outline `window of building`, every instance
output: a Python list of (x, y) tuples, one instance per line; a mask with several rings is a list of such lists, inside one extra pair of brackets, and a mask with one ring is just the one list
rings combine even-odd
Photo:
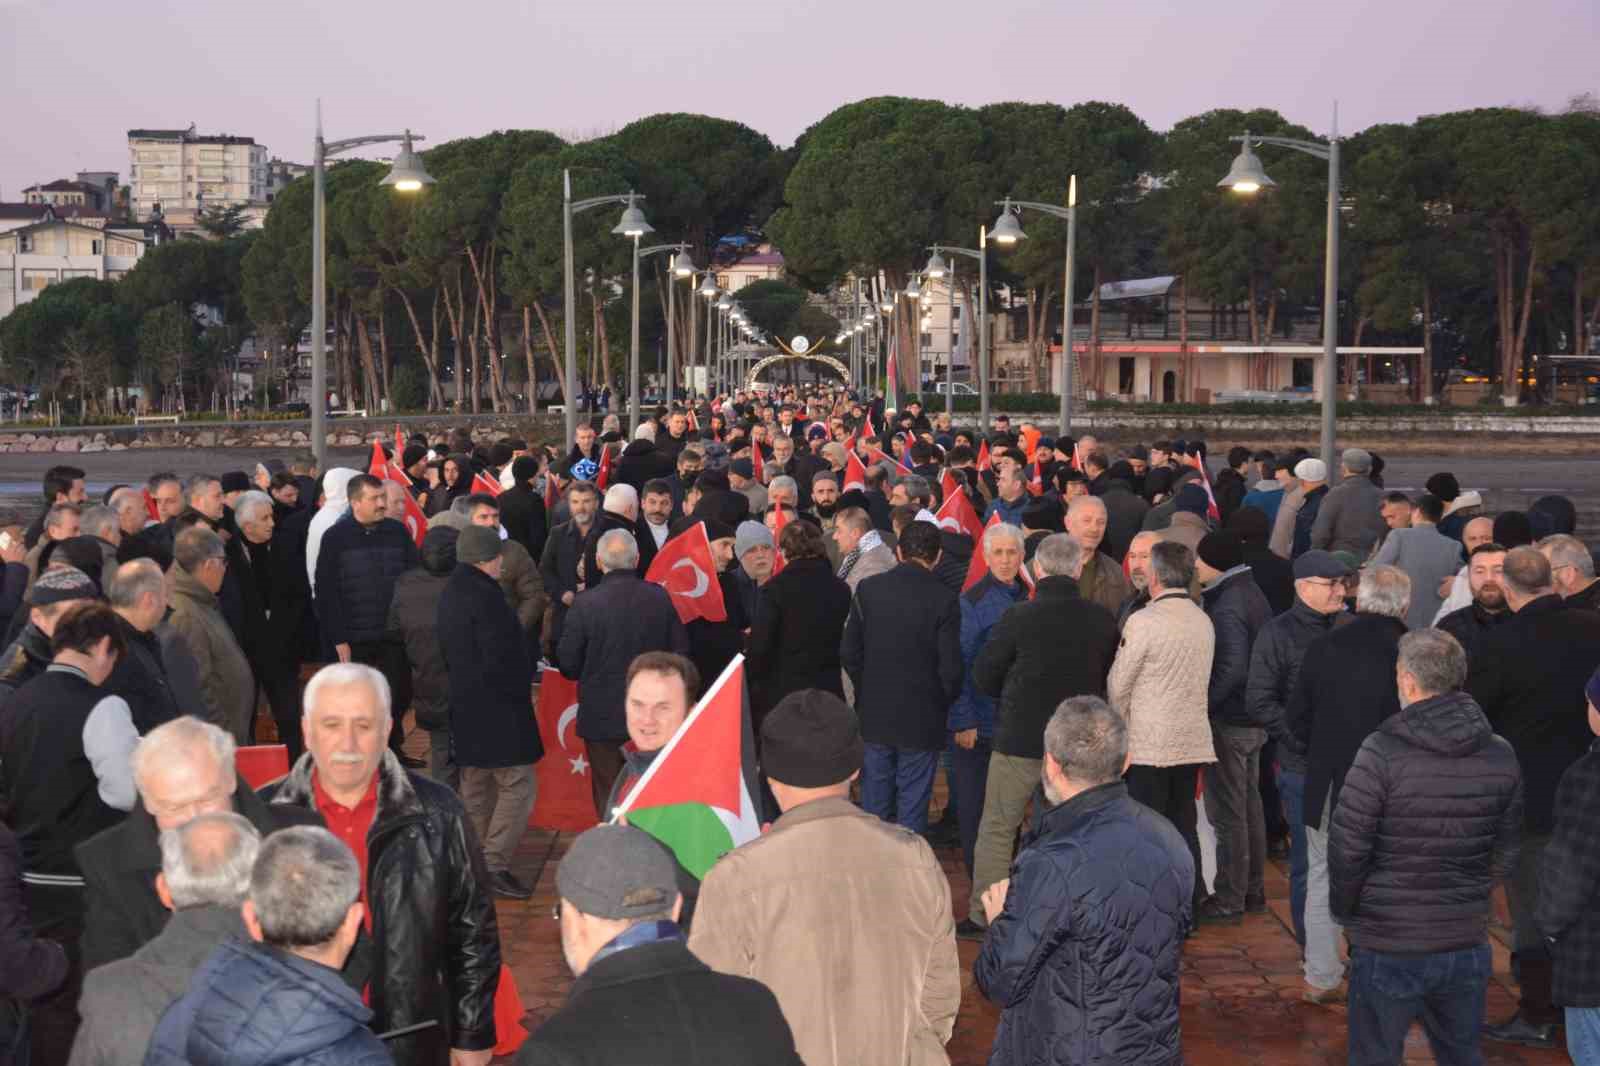
[(1122, 395), (1131, 395), (1134, 391), (1134, 384), (1136, 359), (1132, 357), (1119, 357), (1119, 377), (1118, 392)]
[(91, 241), (91, 254), (98, 255), (103, 254), (103, 241), (95, 239)]
[(1292, 383), (1294, 388), (1299, 389), (1305, 388), (1309, 389), (1314, 387), (1315, 360), (1311, 358), (1294, 358), (1292, 368)]
[(67, 280), (75, 278), (93, 278), (98, 277), (98, 272), (91, 269), (66, 269), (62, 271), (62, 280)]
[(22, 290), (26, 292), (41, 292), (59, 279), (55, 270), (24, 269), (22, 280)]
[(33, 239), (31, 235), (27, 234), (19, 234), (18, 239), (18, 250), (19, 254), (27, 254), (33, 252)]
[(0, 292), (8, 296), (13, 292), (15, 283), (15, 271), (8, 268), (6, 269), (0, 269)]

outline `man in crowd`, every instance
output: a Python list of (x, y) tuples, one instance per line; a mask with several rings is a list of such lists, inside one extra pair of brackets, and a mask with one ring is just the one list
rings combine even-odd
[(1002, 615), (970, 667), (970, 684), (998, 702), (994, 717), (993, 745), (976, 809), (968, 813), (966, 795), (962, 794), (957, 817), (977, 819), (971, 874), (973, 885), (967, 918), (958, 925), (958, 934), (968, 938), (980, 938), (987, 921), (982, 896), (990, 885), (1003, 879), (1010, 866), (1014, 838), (1041, 777), (1045, 724), (1062, 700), (1081, 695), (1103, 695), (1118, 639), (1111, 613), (1082, 597), (1078, 581), (1085, 555), (1079, 543), (1068, 534), (1053, 534), (1041, 542), (1032, 563), (1037, 582), (1034, 598), (1016, 604)]
[(1421, 1019), (1437, 1062), (1481, 1062), (1480, 1038), (1492, 961), (1487, 931), (1491, 890), (1515, 868), (1522, 821), (1522, 782), (1516, 756), (1461, 687), (1467, 676), (1467, 658), (1452, 637), (1424, 628), (1400, 639), (1395, 674), (1401, 708), (1364, 739), (1344, 780), (1328, 835), (1331, 912), (1350, 940), (1349, 1055), (1352, 1062), (1401, 1062), (1411, 1022)]
[(1147, 605), (1151, 598), (1148, 588), (1151, 549), (1164, 538), (1158, 531), (1140, 531), (1130, 541), (1124, 560), (1124, 569), (1130, 585), (1129, 595), (1116, 610), (1119, 631), (1124, 627), (1129, 617)]
[(1305, 944), (1305, 904), (1308, 863), (1303, 806), (1306, 775), (1306, 756), (1287, 730), (1287, 712), (1308, 647), (1331, 629), (1350, 620), (1344, 604), (1345, 581), (1350, 569), (1331, 553), (1311, 550), (1294, 562), (1295, 605), (1262, 626), (1252, 651), (1246, 690), (1246, 712), (1253, 725), (1263, 729), (1276, 748), (1276, 781), (1290, 835), (1290, 910), (1296, 941)]
[(537, 637), (547, 602), (538, 565), (519, 542), (509, 537), (500, 538), (500, 510), (497, 498), (486, 493), (468, 496), (468, 525), (485, 528), (495, 533), (501, 562), (497, 577), (501, 590), (526, 638)]
[(1401, 571), (1387, 566), (1365, 569), (1358, 585), (1356, 616), (1350, 623), (1338, 626), (1308, 645), (1288, 707), (1286, 724), (1296, 749), (1306, 752), (1307, 772), (1303, 805), (1308, 855), (1304, 966), (1306, 986), (1302, 994), (1309, 1003), (1326, 1004), (1338, 1001), (1343, 968), (1338, 949), (1339, 932), (1330, 910), (1328, 846), (1332, 812), (1337, 808), (1341, 785), (1365, 738), (1400, 709), (1395, 683), (1395, 669), (1409, 601), (1409, 580)]
[(203, 712), (203, 698), (198, 688), (178, 690), (169, 676), (156, 631), (166, 617), (169, 602), (166, 577), (151, 559), (136, 559), (106, 573), (106, 592), (110, 604), (116, 614), (126, 649), (104, 687), (127, 700), (136, 728), (141, 735), (181, 715)]
[(1468, 578), (1472, 599), (1468, 605), (1446, 614), (1435, 623), (1436, 627), (1456, 638), (1466, 653), (1469, 664), (1477, 658), (1482, 637), (1514, 617), (1507, 605), (1503, 585), (1503, 573), (1506, 548), (1492, 541), (1472, 547), (1467, 566)]
[[(516, 1061), (523, 1066), (547, 1063), (600, 1064), (641, 1060), (737, 1066), (756, 1062), (800, 1066), (792, 1032), (772, 992), (755, 980), (714, 972), (690, 951), (678, 919), (684, 902), (675, 887), (673, 863), (666, 850), (643, 832), (626, 825), (600, 825), (580, 834), (562, 859), (556, 874), (563, 954), (577, 982), (564, 1006), (540, 1026), (523, 1046)], [(621, 1015), (631, 1019), (627, 1025), (615, 1024)]]
[(1343, 551), (1354, 553), (1358, 558), (1366, 558), (1387, 528), (1381, 515), (1382, 491), (1371, 481), (1372, 455), (1362, 448), (1348, 448), (1341, 455), (1341, 478), (1338, 485), (1328, 491), (1317, 510), (1310, 534), (1310, 547), (1336, 552)]
[(861, 803), (868, 812), (917, 832), (927, 828), (927, 811), (940, 751), (945, 748), (949, 709), (959, 693), (962, 677), (960, 650), (960, 612), (955, 595), (932, 573), (941, 551), (939, 528), (928, 522), (913, 522), (904, 532), (897, 549), (900, 564), (894, 569), (861, 582), (856, 588), (844, 632), (840, 658), (854, 690), (866, 745)]
[[(1040, 1048), (1084, 1048), (1072, 1061), (1180, 1062), (1179, 985), (1181, 948), (1192, 922), (1191, 895), (1196, 870), (1184, 840), (1168, 821), (1131, 798), (1121, 778), (1129, 763), (1128, 723), (1098, 697), (1082, 696), (1062, 702), (1044, 732), (1043, 791), (1050, 806), (1040, 819), (1039, 833), (1018, 858), (1010, 877), (989, 887), (984, 899), (990, 929), (973, 970), (978, 989), (1004, 1008), (989, 1062), (1002, 1066), (1038, 1061)], [(1135, 957), (1141, 960), (1137, 967), (1104, 964)]]
[[(1241, 507), (1251, 507), (1260, 511), (1267, 517), (1269, 532), (1276, 519), (1279, 508), (1285, 497), (1286, 490), (1294, 483), (1292, 472), (1292, 462), (1286, 457), (1280, 458), (1272, 457), (1261, 460), (1260, 478), (1241, 500)], [(1262, 452), (1258, 456), (1271, 456), (1271, 453)]]
[(833, 538), (841, 555), (837, 575), (848, 583), (853, 593), (862, 580), (893, 569), (897, 564), (895, 553), (884, 544), (882, 536), (873, 526), (871, 518), (867, 511), (859, 507), (847, 507), (836, 514)]
[(1436, 524), (1442, 514), (1442, 503), (1435, 497), (1425, 494), (1415, 502), (1409, 527), (1390, 528), (1373, 559), (1374, 564), (1396, 566), (1408, 575), (1411, 581), (1412, 601), (1407, 617), (1407, 627), (1413, 630), (1427, 627), (1432, 624), (1442, 601), (1439, 591), (1440, 586), (1457, 572), (1462, 563), (1462, 545), (1455, 539), (1443, 536), (1437, 531)]
[(1131, 465), (1124, 459), (1110, 465), (1106, 475), (1105, 489), (1099, 496), (1107, 512), (1107, 528), (1102, 549), (1116, 561), (1121, 562), (1132, 540), (1140, 531), (1149, 506), (1137, 493), (1135, 487), (1138, 480)]
[(174, 567), (172, 579), (172, 624), (198, 665), (205, 719), (228, 730), (239, 744), (252, 744), (255, 706), (255, 681), (246, 657), (222, 615), (217, 598), (227, 567), (224, 545), (219, 535), (202, 524), (181, 530), (174, 542)]
[[(1383, 495), (1380, 512), (1386, 526), (1385, 541), (1389, 532), (1412, 527), (1416, 507), (1412, 499), (1403, 492), (1394, 491)], [(1439, 510), (1442, 516), (1443, 505), (1441, 500)]]
[(598, 539), (596, 559), (604, 580), (580, 594), (565, 623), (557, 656), (563, 676), (579, 682), (578, 734), (588, 746), (592, 791), (597, 817), (604, 817), (612, 787), (623, 766), (622, 747), (627, 738), (624, 708), (628, 667), (638, 655), (650, 651), (689, 652), (688, 639), (669, 594), (663, 587), (643, 580), (637, 574), (638, 550), (631, 532), (615, 528)]
[(1554, 1046), (1561, 1017), (1552, 1000), (1552, 964), (1549, 948), (1535, 922), (1541, 887), (1537, 871), (1555, 825), (1555, 791), (1563, 773), (1582, 756), (1591, 741), (1585, 720), (1585, 686), (1600, 661), (1600, 613), (1569, 605), (1554, 592), (1550, 562), (1534, 547), (1522, 546), (1505, 554), (1502, 581), (1506, 603), (1515, 617), (1483, 635), (1469, 668), (1466, 690), (1482, 708), (1495, 732), (1510, 742), (1522, 768), (1525, 791), (1522, 849), (1507, 887), (1515, 938), (1513, 965), (1521, 993), (1518, 1012), (1504, 1023), (1486, 1027), (1484, 1035), (1493, 1040), (1538, 1047)]
[(566, 501), (571, 516), (569, 520), (553, 527), (546, 542), (540, 566), (543, 585), (550, 599), (549, 615), (543, 627), (543, 638), (547, 657), (553, 657), (569, 612), (584, 581), (579, 575), (586, 540), (595, 523), (600, 501), (599, 491), (589, 481), (575, 481), (567, 488)]
[(151, 889), (171, 916), (161, 931), (127, 958), (115, 960), (87, 973), (78, 1010), (83, 1020), (72, 1048), (70, 1066), (141, 1066), (158, 1022), (171, 1004), (183, 996), (197, 970), (224, 940), (245, 937), (240, 908), (246, 897), (261, 838), (255, 826), (235, 813), (203, 813), (161, 835), (160, 864)]
[(71, 566), (48, 571), (29, 587), (22, 600), (28, 609), (27, 620), (17, 638), (0, 656), (0, 706), (4, 706), (22, 685), (45, 671), (52, 659), (51, 638), (58, 619), (77, 602), (96, 598), (97, 590), (87, 575)]
[(993, 516), (998, 514), (1002, 523), (1020, 527), (1022, 522), (1022, 512), (1029, 499), (1021, 465), (1012, 461), (1000, 464), (997, 474), (997, 493), (983, 517), (986, 524)]
[[(421, 562), (414, 538), (401, 522), (387, 516), (387, 501), (383, 481), (361, 473), (347, 482), (349, 513), (331, 525), (324, 536), (316, 563), (315, 602), (323, 638), (340, 662), (354, 662), (372, 666), (384, 674), (391, 691), (402, 695), (402, 708), (410, 703), (410, 683), (400, 647), (385, 639), (389, 608), (398, 576)], [(398, 756), (405, 733), (397, 721), (388, 743)], [(421, 764), (404, 756), (406, 766)]]
[(42, 483), (42, 487), (46, 510), (31, 522), (24, 535), (24, 548), (32, 550), (41, 538), (48, 513), (58, 505), (67, 504), (80, 507), (87, 499), (85, 483), (86, 473), (83, 469), (68, 465), (55, 465), (46, 470)]
[(241, 788), (234, 767), (236, 745), (230, 733), (197, 718), (184, 715), (142, 736), (129, 759), (138, 801), (125, 819), (79, 845), (75, 853), (84, 881), (86, 923), (81, 948), (86, 969), (126, 957), (156, 936), (167, 922), (169, 909), (156, 893), (155, 878), (163, 863), (158, 837), (164, 832), (177, 829), (199, 814), (237, 812), (262, 835), (293, 824), (324, 824), (316, 812), (269, 806), (246, 785)]
[(540, 472), (540, 461), (529, 454), (512, 459), (511, 467), (511, 486), (497, 497), (500, 519), (506, 530), (508, 537), (522, 545), (532, 559), (541, 560), (548, 530), (548, 518), (542, 497), (534, 486)]
[(41, 518), (41, 535), (23, 559), (28, 569), (29, 583), (38, 578), (42, 554), (49, 545), (75, 538), (80, 534), (82, 509), (77, 504), (65, 503), (53, 504)]
[(1074, 498), (1068, 508), (1066, 518), (1066, 532), (1075, 539), (1083, 550), (1085, 559), (1079, 581), (1081, 593), (1087, 599), (1113, 612), (1119, 610), (1132, 589), (1119, 564), (1099, 549), (1107, 527), (1107, 513), (1105, 503), (1098, 497), (1083, 496)]
[(741, 494), (748, 498), (750, 513), (755, 514), (764, 513), (768, 500), (768, 488), (755, 477), (752, 460), (747, 458), (734, 459), (729, 465), (728, 472), (729, 487), (733, 491)]
[(420, 548), (422, 565), (399, 576), (390, 606), (387, 628), (388, 638), (402, 644), (410, 670), (413, 710), (417, 726), (427, 731), (430, 736), (428, 774), (434, 779), (459, 792), (460, 770), (451, 747), (449, 680), (439, 635), (438, 616), (441, 597), (457, 563), (456, 552), (460, 531), (447, 525), (429, 529)]
[(1568, 534), (1557, 534), (1540, 539), (1537, 546), (1550, 562), (1554, 588), (1568, 605), (1594, 610), (1600, 607), (1600, 579), (1596, 578), (1594, 556), (1581, 540)]
[(381, 672), (359, 663), (340, 663), (323, 667), (305, 688), (303, 725), (307, 752), (285, 778), (262, 789), (268, 801), (320, 814), (337, 838), (357, 856), (354, 884), (364, 913), (371, 915), (372, 971), (384, 976), (368, 986), (374, 1032), (437, 1023), (388, 1042), (398, 1066), (433, 1066), (448, 1059), (456, 1066), (487, 1066), (496, 1041), (493, 1002), (501, 966), (500, 941), (490, 885), (479, 844), (459, 799), (446, 787), (407, 771), (384, 745), (391, 728), (390, 690)]
[(533, 892), (512, 873), (511, 866), (537, 797), (534, 764), (545, 754), (532, 708), (536, 676), (528, 642), (499, 585), (503, 548), (495, 528), (475, 524), (462, 531), (456, 545), (456, 566), (438, 602), (437, 633), (448, 680), (450, 746), (460, 770), (460, 794), (483, 849), (494, 893), (510, 899), (528, 899)]
[(362, 929), (365, 908), (361, 900), (361, 871), (355, 855), (327, 830), (306, 827), (282, 831), (262, 843), (241, 912), (249, 938), (225, 941), (195, 975), (187, 991), (160, 1021), (145, 1060), (147, 1066), (187, 1066), (194, 1047), (256, 1048), (274, 1047), (286, 1062), (381, 1066), (392, 1061), (384, 1043), (368, 1027), (374, 1015), (338, 976)]
[(1320, 459), (1306, 458), (1297, 463), (1294, 471), (1298, 484), (1298, 497), (1285, 499), (1279, 513), (1273, 539), (1273, 550), (1279, 550), (1278, 530), (1287, 521), (1289, 536), (1286, 546), (1288, 558), (1296, 558), (1313, 547), (1312, 536), (1318, 513), (1328, 493), (1326, 464)]
[[(850, 802), (850, 786), (863, 770), (863, 739), (854, 714), (834, 695), (808, 689), (785, 697), (764, 720), (761, 731), (762, 766), (782, 815), (763, 836), (725, 855), (705, 877), (689, 949), (714, 970), (758, 979), (773, 991), (793, 1031), (800, 1058), (810, 1066), (850, 1066), (857, 1063), (943, 1064), (960, 1000), (960, 981), (948, 882), (924, 839), (889, 826)], [(817, 855), (831, 856), (829, 864), (817, 863)]]

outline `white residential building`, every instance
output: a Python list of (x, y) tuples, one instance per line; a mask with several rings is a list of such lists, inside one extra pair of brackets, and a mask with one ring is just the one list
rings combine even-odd
[(127, 273), (144, 253), (146, 241), (128, 231), (112, 232), (47, 215), (45, 220), (0, 233), (0, 318), (52, 285), (81, 276), (114, 280)]
[(269, 191), (268, 150), (249, 137), (198, 134), (193, 125), (186, 130), (135, 129), (128, 131), (133, 218), (147, 220), (156, 204), (160, 204), (168, 224), (181, 228), (193, 224), (201, 209), (266, 203)]

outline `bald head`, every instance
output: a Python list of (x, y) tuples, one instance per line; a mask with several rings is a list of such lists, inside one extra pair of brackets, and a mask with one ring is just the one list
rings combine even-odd
[(1480, 516), (1473, 518), (1466, 523), (1462, 532), (1462, 540), (1465, 551), (1469, 556), (1473, 550), (1480, 545), (1493, 542), (1494, 526), (1492, 518)]
[(1069, 502), (1066, 522), (1067, 532), (1079, 542), (1087, 557), (1092, 558), (1102, 542), (1107, 526), (1107, 513), (1104, 503), (1100, 498), (1091, 496), (1078, 496)]

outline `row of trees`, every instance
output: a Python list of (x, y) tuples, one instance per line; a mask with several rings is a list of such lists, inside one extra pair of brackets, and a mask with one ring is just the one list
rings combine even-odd
[[(1121, 277), (1174, 272), (1191, 296), (1240, 313), (1255, 343), (1281, 334), (1292, 317), (1320, 314), (1326, 180), (1324, 164), (1297, 153), (1262, 150), (1278, 189), (1249, 199), (1218, 189), (1241, 132), (1317, 139), (1271, 110), (1203, 112), (1160, 134), (1121, 104), (999, 104), (972, 109), (926, 100), (878, 97), (839, 107), (783, 150), (744, 125), (699, 115), (656, 114), (599, 139), (570, 144), (545, 131), (503, 131), (442, 144), (424, 154), (436, 184), (413, 197), (380, 186), (381, 163), (347, 162), (328, 171), (329, 320), (337, 391), (374, 408), (385, 397), (403, 406), (514, 409), (535, 401), (534, 381), (559, 377), (562, 295), (561, 174), (571, 170), (574, 198), (638, 190), (655, 231), (645, 242), (687, 242), (703, 267), (728, 235), (770, 238), (785, 254), (788, 280), (747, 294), (753, 319), (772, 332), (829, 330), (802, 298), (856, 277), (902, 287), (935, 242), (975, 246), (1000, 196), (1064, 203), (1069, 174), (1077, 174), (1080, 199), (1078, 300), (1090, 300), (1089, 329), (1098, 338), (1098, 284)], [(1344, 142), (1341, 342), (1426, 343), (1438, 361), (1496, 370), (1514, 398), (1528, 352), (1587, 351), (1600, 314), (1600, 112), (1585, 99), (1558, 116), (1508, 108), (1468, 111), (1368, 129)], [(267, 351), (287, 353), (309, 321), (312, 191), (309, 177), (280, 193), (259, 233), (156, 247), (122, 283), (56, 286), (0, 323), (0, 345), (11, 368), (60, 369), (94, 387), (137, 376), (167, 390), (202, 390), (222, 366), (218, 347), (252, 331)], [(577, 216), (575, 230), (581, 374), (588, 383), (621, 386), (628, 331), (630, 243), (609, 233), (618, 212), (607, 207)], [(1029, 240), (1007, 253), (993, 248), (989, 278), (1025, 311), (1033, 386), (1043, 385), (1052, 328), (1059, 320), (1064, 222), (1029, 214)], [(641, 347), (654, 356), (670, 328), (691, 354), (689, 299), (668, 322), (664, 255), (648, 262)], [(917, 380), (916, 325), (905, 310), (899, 380)], [(176, 321), (195, 303), (219, 309), (219, 323), (205, 330)]]

